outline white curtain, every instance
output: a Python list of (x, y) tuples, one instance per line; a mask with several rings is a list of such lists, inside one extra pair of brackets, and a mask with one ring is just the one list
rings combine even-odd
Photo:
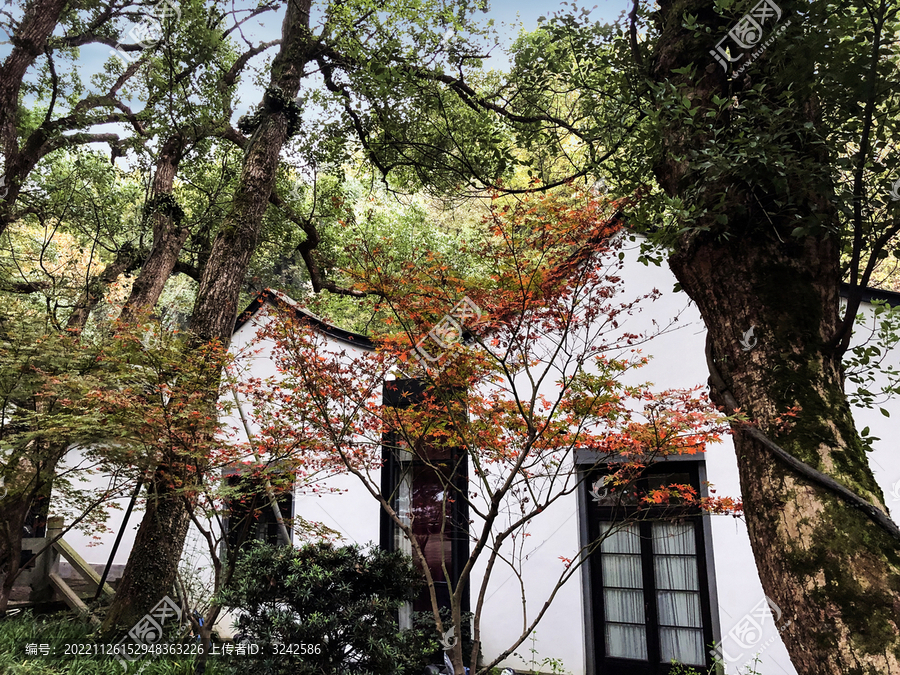
[(605, 522), (601, 524), (601, 535), (607, 534), (607, 538), (601, 542), (601, 563), (604, 591), (606, 646), (607, 655), (613, 657), (647, 660), (647, 648), (639, 532), (638, 525), (633, 523), (624, 525)]
[(661, 661), (668, 662), (672, 660), (689, 665), (703, 665), (705, 661), (703, 653), (703, 639), (699, 587), (699, 579), (696, 552), (694, 526), (689, 523), (672, 523), (660, 522), (652, 524), (652, 535), (654, 558), (654, 569), (660, 630)]
[[(401, 522), (408, 526), (411, 522), (411, 473), (408, 469), (401, 476), (397, 489), (397, 513)], [(412, 602), (406, 602), (399, 608), (399, 629), (404, 630), (412, 629)], [(412, 555), (412, 549), (411, 542), (399, 528), (395, 526), (394, 531), (395, 536), (394, 549), (402, 551), (408, 555)]]

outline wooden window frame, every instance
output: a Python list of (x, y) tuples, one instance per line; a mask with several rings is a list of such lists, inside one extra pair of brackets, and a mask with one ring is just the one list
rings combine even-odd
[[(714, 572), (707, 517), (696, 509), (674, 506), (639, 509), (632, 505), (600, 505), (591, 495), (592, 486), (597, 479), (616, 470), (615, 463), (583, 469), (582, 501), (586, 512), (586, 536), (596, 538), (601, 522), (622, 522), (629, 520), (638, 524), (641, 540), (642, 579), (645, 605), (647, 661), (606, 656), (606, 642), (604, 592), (599, 546), (592, 553), (586, 566), (587, 595), (586, 610), (590, 615), (585, 627), (592, 632), (589, 643), (593, 648), (588, 662), (594, 664), (588, 670), (596, 675), (669, 675), (673, 665), (661, 661), (661, 645), (652, 536), (652, 522), (691, 522), (694, 531), (705, 664), (683, 664), (705, 673), (714, 665), (709, 650), (716, 642), (719, 631), (715, 600)], [(702, 495), (705, 472), (702, 461), (659, 462), (647, 468), (637, 483), (642, 489), (649, 477), (688, 473), (690, 484)], [(682, 481), (674, 479), (668, 483)]]

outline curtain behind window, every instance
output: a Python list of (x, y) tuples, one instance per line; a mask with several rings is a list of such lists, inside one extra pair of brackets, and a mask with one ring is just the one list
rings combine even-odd
[(606, 539), (601, 542), (601, 566), (604, 589), (604, 602), (606, 617), (606, 656), (647, 660), (646, 622), (644, 604), (640, 539), (638, 523), (631, 523), (622, 525), (604, 521), (601, 525), (601, 535), (609, 533)]
[(698, 570), (695, 543), (694, 525), (687, 523), (676, 523), (656, 522), (651, 525), (654, 559), (654, 572), (657, 591), (657, 605), (659, 617), (661, 661), (668, 662), (672, 660), (689, 665), (703, 665), (705, 661), (703, 653), (703, 641)]

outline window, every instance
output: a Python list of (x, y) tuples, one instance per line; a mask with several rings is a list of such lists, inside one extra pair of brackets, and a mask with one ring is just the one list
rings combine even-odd
[[(228, 549), (232, 551), (236, 550), (239, 541), (242, 541), (242, 547), (255, 540), (273, 544), (279, 544), (279, 527), (267, 495), (263, 479), (256, 477), (234, 473), (226, 477), (229, 486), (240, 490), (240, 496), (227, 501), (228, 515), (226, 522)], [(293, 537), (291, 522), (293, 515), (293, 493), (292, 484), (285, 486), (273, 485), (281, 514), (290, 536)]]
[[(625, 674), (663, 675), (669, 672), (672, 661), (702, 668), (712, 666), (706, 646), (715, 643), (710, 604), (711, 590), (708, 579), (703, 518), (697, 511), (678, 506), (655, 510), (639, 510), (625, 497), (617, 504), (612, 500), (594, 499), (588, 502), (588, 531), (592, 540), (605, 536), (589, 561), (592, 598), (593, 648), (597, 674), (612, 675)], [(684, 483), (699, 488), (698, 463), (674, 462), (669, 465), (657, 465), (647, 470), (635, 486), (638, 492), (661, 485)], [(594, 481), (608, 471), (601, 471), (589, 477)], [(591, 479), (586, 482), (586, 491), (591, 489)]]
[[(464, 500), (456, 497), (465, 493), (467, 474), (465, 455), (452, 449), (421, 443), (411, 450), (397, 434), (387, 434), (383, 441), (382, 491), (405, 524), (410, 526), (417, 543), (423, 552), (428, 569), (434, 580), (439, 606), (449, 608), (452, 589), (468, 557), (468, 510)], [(387, 550), (401, 550), (412, 555), (413, 548), (403, 531), (384, 511), (381, 517), (381, 547)], [(415, 403), (415, 392), (421, 392), (417, 381), (401, 380), (385, 384), (385, 405), (411, 405)], [(428, 593), (425, 589), (401, 614), (401, 627), (411, 626), (410, 611), (432, 611)], [(468, 610), (468, 598), (464, 596), (463, 611)], [(408, 396), (399, 396), (398, 392), (405, 392)]]

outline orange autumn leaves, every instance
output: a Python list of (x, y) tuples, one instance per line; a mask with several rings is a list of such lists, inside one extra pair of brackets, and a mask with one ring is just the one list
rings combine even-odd
[[(264, 406), (271, 450), (287, 440), (323, 461), (358, 471), (379, 466), (383, 440), (389, 433), (406, 448), (452, 448), (469, 456), (475, 477), (516, 474), (524, 482), (561, 480), (573, 471), (575, 451), (593, 449), (604, 462), (622, 462), (640, 469), (669, 455), (701, 453), (722, 434), (724, 420), (699, 390), (653, 392), (649, 386), (626, 384), (645, 361), (636, 346), (652, 336), (628, 330), (625, 324), (641, 303), (655, 300), (658, 291), (628, 298), (623, 287), (619, 208), (623, 203), (545, 194), (518, 200), (494, 198), (480, 230), (461, 243), (458, 257), (425, 250), (414, 260), (390, 259), (390, 241), (353, 243), (355, 289), (380, 296), (380, 310), (389, 312), (373, 353), (341, 348), (287, 313), (270, 325), (263, 336), (274, 341), (279, 377), (261, 384), (255, 398)], [(480, 309), (480, 318), (434, 367), (414, 366), (408, 352), (465, 296)], [(676, 499), (713, 510), (734, 512), (740, 504), (700, 498), (684, 485), (646, 494), (647, 504)], [(414, 405), (382, 406), (384, 382), (404, 375), (420, 380), (421, 388)]]

